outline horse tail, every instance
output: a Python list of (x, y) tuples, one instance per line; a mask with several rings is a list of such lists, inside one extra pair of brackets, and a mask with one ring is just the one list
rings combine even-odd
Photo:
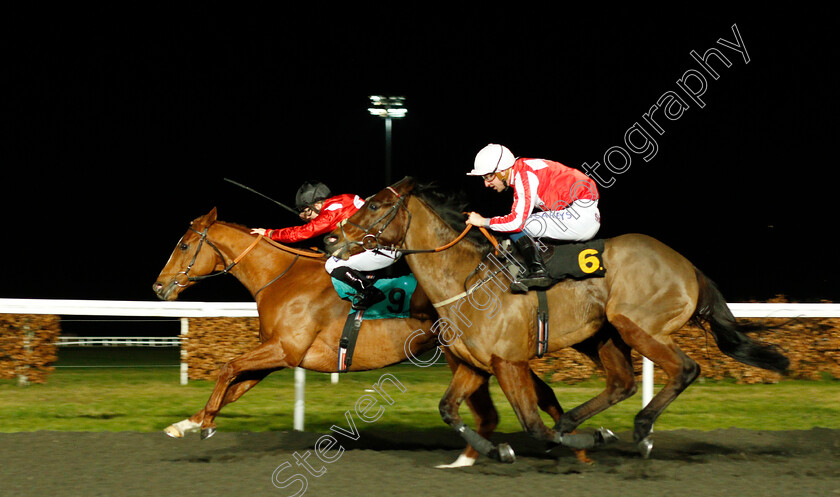
[(790, 362), (788, 358), (781, 353), (775, 345), (756, 342), (745, 333), (767, 328), (763, 325), (738, 323), (729, 308), (723, 296), (713, 281), (695, 268), (699, 286), (699, 293), (696, 310), (691, 319), (693, 323), (705, 328), (704, 323), (709, 325), (710, 330), (721, 352), (743, 363), (769, 370), (782, 373), (786, 371)]

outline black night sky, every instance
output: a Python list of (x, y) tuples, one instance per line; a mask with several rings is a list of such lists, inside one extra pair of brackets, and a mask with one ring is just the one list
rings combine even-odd
[[(629, 232), (648, 233), (675, 248), (718, 283), (729, 301), (765, 300), (779, 293), (803, 302), (840, 299), (835, 241), (837, 109), (837, 48), (828, 12), (797, 13), (708, 8), (704, 11), (648, 12), (633, 10), (549, 13), (539, 8), (415, 13), (399, 24), (378, 20), (387, 12), (294, 14), (97, 15), (6, 16), (2, 36), (2, 150), (4, 228), (0, 297), (83, 299), (153, 300), (152, 283), (191, 220), (218, 206), (220, 219), (255, 227), (278, 228), (297, 221), (272, 203), (223, 181), (227, 176), (290, 205), (302, 180), (321, 179), (337, 193), (371, 194), (385, 187), (383, 120), (367, 114), (368, 94), (405, 95), (408, 115), (393, 127), (393, 180), (409, 175), (466, 192), (472, 209), (486, 215), (501, 215), (510, 205), (510, 195), (484, 190), (480, 180), (465, 177), (476, 151), (489, 142), (505, 143), (517, 156), (548, 158), (578, 168), (600, 162), (598, 171), (615, 182), (601, 191), (602, 238)], [(631, 163), (622, 165), (619, 154), (608, 155), (621, 174), (608, 172), (603, 155), (614, 146), (625, 146), (624, 135), (635, 124), (655, 138), (657, 151), (647, 162), (641, 153), (630, 153)], [(182, 296), (191, 300), (249, 300), (233, 277), (207, 281)], [(659, 135), (643, 116), (669, 93), (679, 95), (689, 107), (672, 120), (658, 113)], [(715, 80), (690, 56), (716, 47), (731, 63), (729, 68), (713, 59), (719, 78)], [(677, 83), (689, 71), (706, 76), (701, 108)], [(747, 54), (716, 42), (736, 40), (732, 26), (736, 25)]]

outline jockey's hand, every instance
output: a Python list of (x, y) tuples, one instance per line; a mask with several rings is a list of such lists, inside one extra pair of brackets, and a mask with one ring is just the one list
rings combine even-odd
[(267, 232), (267, 230), (262, 228), (255, 228), (251, 229), (251, 234), (255, 234), (265, 236)]
[(466, 219), (466, 224), (475, 226), (482, 227), (486, 226), (487, 219), (475, 212), (470, 212), (467, 221)]

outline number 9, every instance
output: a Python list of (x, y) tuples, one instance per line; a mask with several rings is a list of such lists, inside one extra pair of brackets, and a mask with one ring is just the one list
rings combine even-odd
[(405, 301), (406, 293), (404, 289), (400, 288), (394, 288), (388, 293), (388, 298), (390, 305), (386, 306), (388, 310), (393, 313), (398, 313), (403, 312), (403, 305)]

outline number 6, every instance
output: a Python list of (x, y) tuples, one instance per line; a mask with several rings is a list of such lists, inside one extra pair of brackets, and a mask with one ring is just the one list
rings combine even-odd
[(585, 249), (579, 253), (578, 260), (579, 266), (582, 271), (587, 274), (597, 271), (601, 265), (600, 261), (597, 256), (598, 251), (594, 249)]

